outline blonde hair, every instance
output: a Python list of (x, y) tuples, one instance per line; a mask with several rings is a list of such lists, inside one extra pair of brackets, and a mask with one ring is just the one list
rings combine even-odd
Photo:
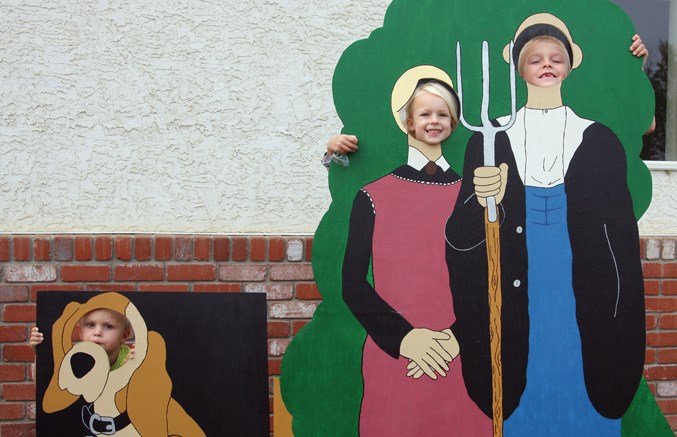
[(407, 131), (407, 122), (411, 115), (410, 113), (412, 104), (417, 96), (423, 93), (427, 93), (435, 95), (443, 99), (447, 105), (450, 111), (452, 130), (452, 132), (458, 123), (458, 111), (457, 102), (451, 91), (445, 86), (436, 80), (432, 81), (423, 83), (418, 85), (407, 102), (399, 112), (399, 117), (402, 125)]
[(524, 67), (526, 60), (525, 53), (527, 53), (530, 47), (536, 43), (541, 42), (553, 42), (557, 44), (561, 49), (565, 57), (569, 72), (572, 68), (571, 60), (565, 46), (560, 40), (554, 37), (547, 35), (540, 35), (535, 37), (528, 41), (520, 51), (517, 65), (518, 67), (518, 73), (521, 77), (523, 75)]

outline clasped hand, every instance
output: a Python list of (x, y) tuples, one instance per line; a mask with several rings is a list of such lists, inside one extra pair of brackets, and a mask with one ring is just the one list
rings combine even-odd
[(454, 360), (459, 353), (459, 346), (457, 340), (449, 328), (442, 331), (435, 331), (425, 328), (414, 328), (403, 339), (400, 346), (400, 355), (408, 358), (410, 362), (407, 367), (407, 376), (417, 379), (425, 374), (432, 379), (436, 380), (438, 376), (446, 377), (446, 372), (450, 371), (448, 364)]

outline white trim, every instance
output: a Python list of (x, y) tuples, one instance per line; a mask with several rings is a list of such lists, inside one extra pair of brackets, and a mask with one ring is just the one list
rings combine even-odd
[(677, 170), (677, 161), (644, 161), (647, 166), (650, 170)]

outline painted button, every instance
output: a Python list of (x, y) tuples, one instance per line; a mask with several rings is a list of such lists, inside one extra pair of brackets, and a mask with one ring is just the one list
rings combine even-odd
[(521, 281), (520, 280), (516, 280), (513, 282), (513, 286), (515, 287), (519, 287), (521, 285)]
[(520, 234), (523, 232), (523, 228), (520, 226), (519, 225), (516, 229), (516, 231), (519, 235)]

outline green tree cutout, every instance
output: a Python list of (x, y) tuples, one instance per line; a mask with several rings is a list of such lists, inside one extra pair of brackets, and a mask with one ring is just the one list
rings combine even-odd
[[(323, 298), (311, 322), (298, 333), (285, 353), (281, 379), (283, 400), (293, 417), (294, 436), (357, 436), (362, 391), (361, 354), (366, 334), (342, 300), (341, 271), (353, 198), (362, 186), (386, 174), (406, 161), (407, 151), (406, 137), (395, 124), (390, 107), (392, 86), (403, 72), (416, 65), (431, 64), (444, 69), (456, 83), (456, 42), (460, 40), (463, 55), (464, 113), (469, 123), (478, 124), (481, 95), (481, 42), (487, 40), (490, 46), (491, 82), (491, 118), (509, 114), (509, 69), (502, 57), (503, 48), (513, 36), (517, 27), (527, 16), (540, 12), (550, 12), (565, 21), (584, 53), (583, 64), (572, 73), (563, 86), (563, 100), (581, 116), (601, 122), (612, 129), (624, 144), (628, 158), (628, 180), (638, 218), (649, 205), (651, 188), (650, 174), (639, 156), (642, 146), (642, 134), (650, 124), (654, 105), (651, 85), (641, 68), (641, 60), (632, 57), (628, 50), (634, 30), (631, 21), (619, 7), (606, 0), (514, 0), (510, 2), (491, 0), (393, 0), (386, 13), (383, 27), (374, 30), (368, 39), (357, 41), (345, 50), (336, 68), (333, 79), (334, 102), (346, 133), (356, 134), (360, 141), (360, 151), (351, 157), (348, 169), (332, 166), (329, 176), (332, 203), (316, 231), (313, 250), (313, 267), (316, 281)], [(460, 125), (443, 146), (445, 156), (455, 170), (462, 173), (464, 151), (470, 132)], [(517, 105), (523, 107), (526, 97), (525, 85), (517, 77)]]

